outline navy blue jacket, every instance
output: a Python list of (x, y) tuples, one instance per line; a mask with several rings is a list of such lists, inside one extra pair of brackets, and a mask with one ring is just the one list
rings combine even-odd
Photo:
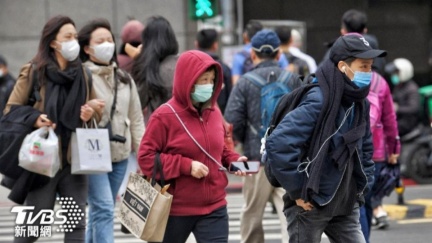
[[(233, 134), (235, 139), (243, 144), (244, 155), (248, 157), (249, 160), (261, 160), (260, 148), (261, 146), (261, 138), (259, 134), (262, 125), (261, 122), (261, 111), (260, 107), (261, 103), (261, 89), (250, 81), (245, 76), (241, 76), (232, 91), (224, 114), (226, 121), (233, 124)], [(274, 81), (278, 78), (282, 71), (277, 62), (275, 61), (266, 60), (258, 64), (251, 72), (255, 72), (266, 80), (272, 72), (275, 76)], [(288, 87), (292, 90), (302, 85), (301, 79), (296, 75), (291, 75), (287, 83)]]
[[(299, 172), (299, 166), (305, 159), (308, 146), (323, 103), (323, 96), (320, 87), (314, 87), (306, 93), (298, 107), (287, 114), (268, 138), (266, 142), (266, 149), (268, 161), (275, 176), (287, 193), (291, 200), (295, 200), (300, 198), (303, 185), (307, 180), (306, 172)], [(368, 122), (364, 137), (358, 141), (357, 147), (357, 151), (351, 161), (355, 162), (352, 176), (355, 180), (357, 185), (357, 192), (353, 192), (359, 195), (366, 194), (371, 187), (373, 182), (374, 164), (372, 160), (373, 148), (369, 124)], [(319, 205), (324, 206), (328, 204), (333, 198), (342, 180), (345, 169), (340, 172), (329, 156), (324, 165), (320, 185), (319, 194), (312, 197), (313, 201)], [(351, 114), (342, 126), (340, 131), (330, 140), (329, 154), (331, 154), (332, 150), (342, 144), (342, 140), (341, 135), (349, 129), (350, 122), (354, 113), (352, 111)], [(350, 107), (341, 107), (335, 126), (335, 129), (340, 126), (346, 111)], [(369, 114), (367, 114), (366, 120), (369, 121)]]

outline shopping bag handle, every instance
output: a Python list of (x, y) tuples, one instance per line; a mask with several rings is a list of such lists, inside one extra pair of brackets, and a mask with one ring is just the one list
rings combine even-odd
[[(98, 129), (98, 126), (95, 119), (94, 118), (90, 119), (92, 120), (95, 128)], [(83, 122), (83, 124), (85, 128), (85, 129), (89, 129), (88, 128), (87, 122)]]
[(151, 185), (154, 187), (156, 183), (156, 175), (158, 172), (159, 170), (159, 174), (160, 186), (163, 187), (165, 186), (165, 181), (162, 166), (160, 159), (160, 155), (161, 154), (157, 153), (155, 155), (155, 161), (153, 169), (152, 176)]

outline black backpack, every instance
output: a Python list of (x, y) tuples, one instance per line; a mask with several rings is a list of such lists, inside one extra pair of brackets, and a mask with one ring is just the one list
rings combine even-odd
[[(277, 105), (273, 114), (268, 128), (266, 133), (265, 138), (269, 137), (271, 133), (275, 130), (277, 126), (288, 113), (293, 110), (299, 105), (301, 101), (303, 96), (311, 89), (318, 86), (318, 83), (308, 83), (296, 89), (291, 92), (282, 96), (282, 97)], [(265, 152), (264, 153), (262, 160), (264, 164), (264, 168), (266, 176), (268, 180), (273, 187), (281, 187), (281, 185), (277, 179), (274, 176)], [(305, 79), (308, 80), (309, 78)]]

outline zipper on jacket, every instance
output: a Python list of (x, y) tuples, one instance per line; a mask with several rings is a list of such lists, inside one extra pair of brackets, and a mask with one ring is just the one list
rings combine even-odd
[[(206, 143), (204, 147), (208, 153), (210, 153), (208, 147), (209, 142), (208, 139), (208, 135), (207, 131), (205, 127), (204, 121), (202, 117), (202, 113), (200, 113), (199, 118), (201, 127), (204, 133), (204, 135)], [(209, 201), (210, 196), (209, 198), (210, 193), (207, 181), (207, 177), (210, 176), (210, 172), (211, 174), (210, 170), (208, 176), (204, 177), (204, 181), (205, 195), (206, 198), (204, 199), (207, 201)], [(208, 157), (207, 160), (209, 159)]]
[(368, 184), (368, 179), (364, 171), (363, 165), (362, 165), (358, 150), (356, 147), (355, 151), (356, 149), (357, 156), (359, 160), (359, 165), (360, 163), (361, 170), (365, 178), (366, 183), (361, 192), (358, 193), (358, 195), (362, 195)]

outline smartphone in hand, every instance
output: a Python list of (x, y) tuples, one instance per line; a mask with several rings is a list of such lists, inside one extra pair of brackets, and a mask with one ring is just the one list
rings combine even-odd
[(239, 161), (234, 161), (236, 162), (231, 162), (228, 172), (232, 174), (233, 174), (237, 171), (243, 171), (247, 173), (245, 174), (254, 174), (258, 173), (261, 164), (260, 161), (249, 161), (245, 162)]

